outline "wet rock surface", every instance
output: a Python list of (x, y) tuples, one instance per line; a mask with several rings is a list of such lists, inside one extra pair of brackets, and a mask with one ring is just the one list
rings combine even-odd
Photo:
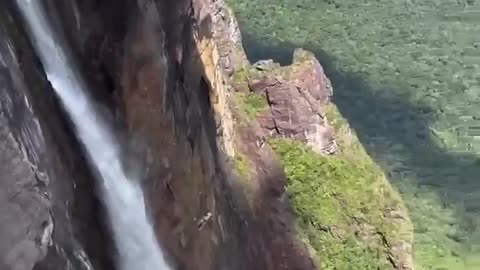
[(14, 139), (4, 116), (0, 114), (0, 150), (2, 154), (0, 158), (0, 197), (0, 215), (2, 219), (0, 226), (0, 238), (2, 239), (0, 265), (0, 269), (32, 269), (36, 262), (44, 258), (51, 240), (51, 235), (53, 226), (49, 211), (49, 204), (48, 195), (40, 187), (30, 163), (26, 159), (19, 146)]
[[(81, 150), (67, 127), (67, 121), (63, 118), (53, 92), (21, 28), (11, 3), (1, 2), (0, 7), (0, 158), (0, 201), (1, 224), (0, 229), (0, 269), (82, 269), (110, 269), (109, 257), (105, 251), (109, 243), (101, 223), (96, 215), (99, 211), (95, 196), (92, 178), (81, 155)], [(103, 247), (97, 244), (103, 242)]]

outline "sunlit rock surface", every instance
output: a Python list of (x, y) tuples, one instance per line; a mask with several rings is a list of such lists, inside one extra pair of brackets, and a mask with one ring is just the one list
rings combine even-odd
[(329, 80), (325, 75), (322, 67), (313, 54), (298, 48), (294, 53), (292, 65), (283, 67), (272, 62), (261, 61), (253, 65), (253, 74), (249, 80), (249, 88), (252, 92), (264, 95), (268, 105), (268, 109), (261, 113), (258, 117), (260, 124), (267, 135), (293, 138), (308, 144), (318, 153), (327, 154), (335, 153), (337, 148), (333, 132), (323, 111), (326, 104), (328, 104), (333, 93)]

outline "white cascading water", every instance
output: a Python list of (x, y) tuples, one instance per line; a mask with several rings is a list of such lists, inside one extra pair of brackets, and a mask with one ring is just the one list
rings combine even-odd
[(118, 267), (123, 270), (166, 270), (170, 269), (165, 260), (146, 211), (143, 192), (137, 179), (129, 179), (122, 166), (120, 156), (120, 151), (117, 140), (105, 121), (95, 109), (88, 94), (86, 83), (82, 78), (66, 52), (65, 46), (46, 18), (46, 13), (40, 0), (16, 0), (25, 22), (31, 39), (49, 80), (74, 124), (77, 135), (84, 146), (91, 163), (95, 166), (100, 175), (100, 183), (101, 195), (109, 216), (115, 243), (119, 254), (117, 262)]

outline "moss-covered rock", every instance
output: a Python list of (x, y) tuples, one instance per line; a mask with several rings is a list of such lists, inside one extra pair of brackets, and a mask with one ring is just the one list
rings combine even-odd
[[(256, 91), (255, 83), (272, 87), (272, 80), (290, 80), (294, 86), (300, 83), (310, 84), (303, 88), (319, 87), (319, 93), (325, 93), (318, 103), (310, 102), (313, 110), (321, 111), (323, 125), (332, 127), (338, 150), (338, 155), (321, 155), (301, 140), (285, 139), (279, 134), (269, 141), (284, 167), (288, 180), (286, 187), (295, 213), (298, 238), (306, 242), (312, 256), (317, 262), (321, 269), (413, 269), (412, 254), (413, 231), (412, 226), (400, 197), (390, 184), (380, 167), (371, 159), (346, 121), (333, 104), (329, 102), (331, 87), (313, 54), (304, 50), (295, 50), (292, 66), (280, 66), (276, 65), (272, 68), (256, 68), (255, 65), (240, 70), (233, 76), (235, 85), (252, 86), (255, 92), (238, 91), (234, 93), (232, 102), (236, 123), (239, 127), (246, 127), (261, 119), (275, 119), (265, 115), (270, 105), (266, 96), (268, 91)], [(238, 155), (235, 159), (235, 167), (240, 177), (249, 179), (248, 157)], [(295, 109), (299, 102), (290, 105), (289, 113), (293, 117)], [(301, 71), (312, 70), (317, 62), (318, 73), (306, 73)], [(297, 94), (298, 87), (292, 87), (291, 92), (284, 94)], [(299, 118), (300, 124), (305, 124), (306, 117)], [(309, 77), (304, 74), (318, 74)], [(253, 184), (246, 181), (247, 186)], [(277, 91), (274, 87), (269, 90)]]
[(248, 162), (244, 155), (240, 153), (236, 153), (235, 157), (234, 158), (234, 166), (237, 173), (239, 177), (241, 177), (242, 180), (248, 180), (249, 176), (250, 175)]
[(275, 58), (283, 63), (290, 62), (292, 48), (304, 47), (314, 51), (324, 65), (337, 92), (336, 101), (343, 114), (353, 123), (364, 144), (401, 193), (415, 227), (415, 254), (417, 269), (439, 269), (472, 270), (480, 269), (480, 206), (480, 194), (478, 187), (479, 167), (473, 163), (480, 152), (480, 140), (462, 133), (468, 126), (479, 126), (478, 110), (480, 82), (477, 78), (480, 71), (478, 56), (480, 26), (478, 13), (480, 1), (460, 0), (431, 1), (345, 0), (265, 0), (261, 1), (243, 0), (229, 0), (241, 22), (246, 48), (251, 58)]
[(239, 117), (243, 118), (242, 120), (249, 122), (255, 120), (257, 115), (262, 112), (266, 110), (268, 107), (267, 101), (266, 101), (265, 97), (260, 94), (250, 93), (244, 93), (238, 92), (234, 94), (235, 98), (235, 105), (237, 110), (237, 114), (239, 114)]
[(411, 263), (412, 226), (401, 201), (380, 169), (367, 154), (350, 128), (332, 103), (327, 108), (327, 116), (334, 127), (341, 153), (333, 156), (323, 156), (316, 153), (303, 144), (295, 141), (284, 139), (273, 139), (270, 143), (282, 162), (288, 178), (287, 190), (296, 215), (299, 235), (311, 248), (312, 253), (320, 260), (322, 269), (410, 269)]

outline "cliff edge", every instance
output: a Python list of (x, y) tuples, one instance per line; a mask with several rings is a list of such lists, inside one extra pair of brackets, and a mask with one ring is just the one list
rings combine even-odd
[[(255, 185), (255, 175), (265, 165), (258, 161), (258, 149), (271, 148), (280, 161), (287, 176), (286, 191), (294, 212), (297, 236), (306, 244), (318, 267), (325, 269), (414, 269), (413, 255), (413, 227), (401, 198), (380, 168), (366, 152), (351, 127), (332, 102), (333, 88), (320, 63), (311, 52), (296, 48), (292, 56), (292, 65), (282, 66), (269, 58), (249, 65), (239, 65), (230, 80), (234, 92), (232, 98), (237, 140), (236, 168), (239, 174), (248, 179), (248, 185)], [(255, 130), (257, 135), (255, 139), (244, 134), (253, 133), (245, 130)], [(254, 140), (257, 148), (245, 145)], [(237, 54), (243, 54), (243, 49), (239, 47)]]

